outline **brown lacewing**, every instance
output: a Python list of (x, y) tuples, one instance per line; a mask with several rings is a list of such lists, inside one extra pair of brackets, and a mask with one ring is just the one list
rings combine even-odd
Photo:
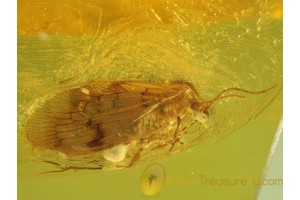
[[(228, 88), (219, 93), (213, 100), (205, 102), (200, 99), (199, 95), (193, 85), (187, 82), (159, 83), (127, 81), (117, 81), (115, 82), (95, 82), (63, 92), (48, 100), (30, 116), (26, 126), (26, 135), (33, 146), (41, 149), (58, 151), (68, 158), (72, 158), (93, 157), (93, 162), (98, 162), (97, 166), (68, 165), (64, 166), (60, 163), (49, 161), (45, 161), (57, 165), (61, 171), (72, 169), (96, 169), (122, 167), (128, 167), (133, 165), (146, 153), (156, 152), (166, 147), (171, 154), (176, 143), (182, 143), (181, 138), (194, 123), (204, 124), (209, 116), (209, 110), (214, 103), (225, 98), (244, 98), (244, 96), (233, 94), (225, 94), (229, 91), (235, 91), (253, 94), (258, 94), (266, 92), (276, 87), (276, 86), (257, 92), (249, 91), (237, 88)], [(189, 117), (188, 124), (181, 123)]]

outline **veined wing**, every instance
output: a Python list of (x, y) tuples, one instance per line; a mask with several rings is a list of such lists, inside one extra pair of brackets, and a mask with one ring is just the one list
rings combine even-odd
[(131, 126), (135, 120), (141, 116), (146, 112), (150, 112), (157, 107), (157, 105), (165, 99), (169, 98), (187, 89), (187, 85), (180, 83), (148, 83), (138, 82), (122, 81), (120, 82), (96, 82), (58, 94), (53, 98), (49, 100), (31, 115), (26, 126), (26, 133), (28, 138), (34, 146), (44, 149), (48, 149), (57, 150), (68, 155), (82, 155), (109, 148), (122, 142), (130, 140), (134, 136)]

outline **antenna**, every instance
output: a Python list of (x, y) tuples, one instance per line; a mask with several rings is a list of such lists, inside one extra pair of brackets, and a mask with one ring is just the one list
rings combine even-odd
[(209, 108), (218, 101), (222, 99), (234, 97), (235, 98), (245, 98), (245, 96), (234, 94), (229, 95), (221, 96), (225, 93), (229, 91), (236, 91), (244, 93), (252, 94), (256, 95), (260, 94), (265, 93), (277, 87), (279, 85), (277, 84), (273, 86), (263, 90), (259, 91), (252, 91), (239, 88), (232, 87), (234, 88), (229, 88), (225, 89), (218, 94), (214, 99), (203, 103), (202, 106), (202, 108), (208, 109)]

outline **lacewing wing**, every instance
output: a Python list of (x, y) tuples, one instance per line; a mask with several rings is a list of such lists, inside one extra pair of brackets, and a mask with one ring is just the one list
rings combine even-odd
[[(61, 153), (70, 158), (74, 157), (87, 156), (100, 152), (102, 157), (102, 161), (114, 164), (121, 163), (126, 167), (134, 165), (143, 153), (156, 151), (167, 146), (168, 150), (167, 152), (171, 152), (176, 143), (181, 143), (180, 138), (187, 131), (189, 127), (195, 123), (205, 123), (209, 115), (209, 109), (213, 103), (221, 99), (232, 97), (244, 98), (243, 96), (237, 95), (224, 95), (226, 91), (232, 90), (255, 94), (263, 93), (270, 90), (276, 86), (257, 92), (253, 92), (235, 88), (230, 88), (223, 91), (214, 99), (208, 102), (204, 102), (200, 100), (199, 95), (191, 83), (185, 82), (163, 83), (158, 83), (127, 81), (117, 81), (115, 82), (95, 82), (76, 88), (68, 90), (59, 94), (48, 100), (32, 114), (29, 118), (25, 129), (27, 137), (34, 147), (41, 149), (53, 150)], [(89, 167), (81, 166), (69, 166), (67, 167), (61, 167), (61, 171), (72, 169), (90, 169)], [(187, 119), (191, 119), (188, 123), (182, 124)], [(48, 162), (60, 166), (60, 163)]]

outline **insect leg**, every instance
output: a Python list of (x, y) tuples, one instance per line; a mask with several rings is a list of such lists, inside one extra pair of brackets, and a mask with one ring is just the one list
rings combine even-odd
[(71, 167), (61, 167), (61, 169), (59, 170), (50, 171), (39, 173), (39, 175), (45, 174), (49, 173), (62, 172), (70, 170), (76, 170), (74, 171), (81, 170), (101, 170), (104, 168), (102, 167), (75, 167), (69, 166)]
[[(129, 164), (127, 167), (130, 167), (134, 165), (139, 159), (144, 151), (145, 150), (143, 146), (141, 146), (134, 155)], [(143, 138), (139, 141), (142, 143), (143, 143)]]
[(135, 154), (131, 160), (128, 166), (126, 167), (130, 167), (134, 165), (139, 159), (144, 151), (144, 149), (142, 146)]
[(180, 131), (179, 132), (181, 121), (181, 119), (178, 115), (177, 120), (177, 125), (174, 135), (173, 142), (171, 143), (172, 145), (169, 151), (171, 151), (174, 147), (177, 142), (180, 142), (180, 139), (179, 135)]
[(58, 170), (48, 171), (40, 173), (38, 174), (40, 175), (49, 173), (62, 172), (70, 170), (72, 170), (72, 169), (76, 171), (77, 170), (99, 170), (104, 168), (102, 166), (96, 167), (84, 167), (68, 166), (62, 166), (61, 164), (51, 161), (44, 161), (42, 162), (48, 163), (54, 165), (60, 169)]
[[(180, 129), (178, 127), (179, 127), (179, 123), (177, 127), (177, 128), (176, 127), (176, 131), (174, 135), (174, 139), (172, 143), (171, 142), (172, 146), (170, 150), (169, 150), (170, 152), (173, 148), (175, 144), (175, 143), (179, 142), (180, 144), (184, 144), (184, 143), (180, 141), (180, 137), (178, 135), (177, 131), (179, 132), (177, 129)], [(181, 131), (181, 135), (186, 131), (198, 121), (195, 120), (191, 122), (188, 126), (184, 127)], [(178, 122), (180, 123), (181, 121)]]

